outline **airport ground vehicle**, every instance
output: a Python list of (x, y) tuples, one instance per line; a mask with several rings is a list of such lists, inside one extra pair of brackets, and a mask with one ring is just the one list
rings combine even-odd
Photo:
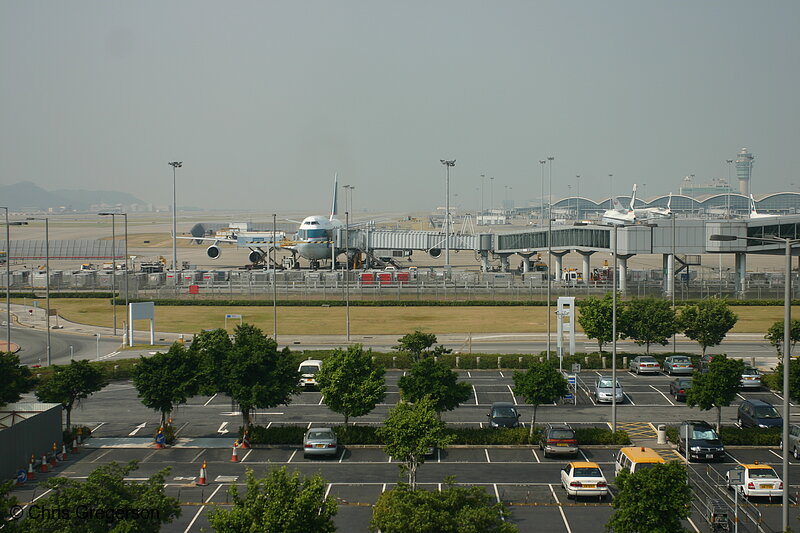
[(304, 456), (315, 455), (315, 456), (322, 455), (336, 456), (338, 452), (338, 445), (336, 435), (332, 428), (327, 428), (322, 427), (318, 428), (312, 428), (307, 431), (304, 437), (303, 444), (303, 448)]
[(691, 375), (694, 369), (691, 359), (686, 356), (670, 356), (665, 359), (663, 367), (665, 373), (671, 375), (675, 375), (679, 374), (684, 375)]
[(683, 454), (688, 454), (689, 460), (723, 460), (725, 455), (725, 450), (722, 442), (719, 436), (711, 425), (704, 421), (698, 420), (687, 420), (682, 422), (679, 428), (679, 434), (678, 451)]
[(509, 402), (493, 402), (490, 412), (486, 415), (489, 419), (489, 426), (492, 428), (502, 428), (500, 427), (511, 428), (518, 427), (520, 415), (517, 410), (514, 404)]
[(589, 496), (597, 496), (602, 500), (608, 493), (608, 484), (598, 464), (593, 462), (585, 462), (575, 461), (567, 464), (561, 471), (561, 483), (566, 492), (568, 497)]
[(616, 402), (621, 404), (624, 400), (624, 391), (618, 380), (615, 387), (612, 386), (612, 378), (607, 376), (600, 376), (595, 383), (595, 392), (594, 394), (596, 403), (607, 402), (612, 402), (612, 394), (616, 393)]
[(670, 394), (677, 400), (681, 400), (685, 401), (687, 392), (691, 388), (692, 384), (692, 378), (676, 378), (670, 382)]
[(550, 424), (541, 434), (539, 446), (546, 458), (552, 455), (578, 455), (578, 450), (577, 441), (575, 432), (569, 425), (563, 424)]
[(301, 375), (299, 384), (306, 389), (316, 388), (318, 384), (315, 377), (321, 368), (322, 364), (322, 360), (316, 360), (310, 359), (302, 362), (297, 370)]
[(634, 372), (638, 375), (644, 373), (659, 373), (661, 369), (657, 360), (651, 356), (638, 356), (631, 360), (629, 368), (630, 372)]
[(732, 474), (736, 470), (743, 470), (743, 484), (738, 486), (739, 492), (748, 498), (755, 496), (770, 497), (781, 497), (783, 489), (783, 482), (772, 467), (764, 464), (759, 464), (757, 461), (753, 464), (743, 464), (737, 465), (733, 470), (726, 472), (726, 480), (729, 489), (738, 490), (730, 483)]
[(660, 455), (651, 448), (641, 447), (624, 447), (619, 450), (615, 456), (615, 475), (624, 470), (634, 473), (645, 468), (651, 468), (657, 464), (662, 464), (666, 462)]
[(781, 416), (772, 404), (758, 399), (748, 399), (741, 403), (737, 410), (737, 422), (740, 427), (757, 427), (762, 428), (779, 427), (783, 427), (783, 420)]

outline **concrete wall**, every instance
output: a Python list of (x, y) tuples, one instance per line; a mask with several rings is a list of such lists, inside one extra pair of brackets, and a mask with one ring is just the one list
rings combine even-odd
[[(37, 403), (20, 403), (7, 405), (0, 410), (4, 426), (0, 433), (0, 480), (15, 478), (17, 472), (21, 469), (26, 469), (32, 454), (39, 461), (44, 453), (52, 452), (53, 443), (56, 443), (60, 453), (62, 444), (62, 408), (61, 404)], [(14, 412), (20, 413), (13, 417), (12, 425), (12, 416)]]

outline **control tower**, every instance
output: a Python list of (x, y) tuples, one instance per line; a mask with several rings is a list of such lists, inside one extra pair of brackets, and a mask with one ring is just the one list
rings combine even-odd
[(739, 191), (742, 195), (749, 196), (750, 192), (750, 180), (752, 172), (754, 157), (746, 148), (742, 148), (735, 161), (737, 175), (739, 183)]

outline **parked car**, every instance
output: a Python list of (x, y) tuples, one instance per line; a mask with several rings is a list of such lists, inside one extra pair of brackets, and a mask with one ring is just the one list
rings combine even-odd
[(762, 384), (761, 383), (761, 374), (759, 370), (753, 367), (747, 367), (741, 376), (740, 384), (742, 388), (755, 389), (760, 389)]
[(550, 424), (541, 434), (539, 446), (543, 452), (544, 458), (554, 454), (559, 455), (578, 455), (578, 449), (575, 431), (569, 425), (563, 424)]
[(689, 460), (722, 460), (725, 455), (725, 449), (719, 436), (711, 425), (704, 421), (696, 420), (688, 420), (681, 423), (679, 430), (679, 436), (678, 449), (681, 454), (688, 454)]
[(624, 392), (622, 386), (617, 379), (616, 388), (612, 385), (613, 383), (612, 378), (607, 376), (600, 376), (595, 383), (595, 400), (597, 403), (606, 402), (612, 402), (612, 394), (616, 393), (616, 402), (620, 403), (624, 402)]
[(511, 428), (518, 427), (520, 424), (519, 420), (520, 416), (514, 404), (507, 402), (493, 402), (490, 412), (486, 415), (489, 419), (489, 426), (492, 428)]
[(783, 489), (783, 482), (772, 467), (764, 464), (759, 464), (757, 460), (754, 464), (742, 464), (738, 465), (726, 473), (727, 488), (737, 490), (731, 483), (731, 478), (735, 471), (743, 471), (743, 484), (738, 486), (738, 490), (747, 498), (754, 496), (777, 497), (781, 497)]
[(670, 393), (676, 400), (681, 401), (685, 401), (688, 390), (692, 387), (692, 378), (676, 378), (670, 382)]
[(561, 471), (561, 483), (567, 494), (567, 497), (590, 496), (597, 496), (602, 500), (608, 493), (608, 484), (598, 464), (593, 462), (579, 462), (575, 461), (567, 464)]
[(670, 356), (665, 359), (663, 367), (664, 367), (664, 372), (670, 375), (685, 374), (691, 375), (694, 369), (691, 359), (686, 356)]
[[(800, 459), (800, 424), (790, 424), (789, 431), (789, 450), (795, 459)], [(781, 449), (783, 449), (783, 441), (781, 441)]]
[(317, 387), (316, 375), (322, 367), (322, 360), (309, 359), (302, 362), (297, 370), (301, 374), (299, 385), (307, 389), (312, 389)]
[(743, 427), (757, 427), (762, 428), (779, 427), (783, 427), (783, 419), (779, 413), (772, 404), (761, 400), (753, 399), (748, 399), (740, 404), (737, 411), (737, 424)]
[(661, 369), (657, 360), (651, 356), (637, 356), (630, 362), (629, 371), (637, 374), (646, 373), (658, 373)]
[(698, 371), (702, 373), (705, 373), (709, 371), (709, 367), (710, 363), (713, 359), (714, 355), (712, 354), (708, 354), (703, 356), (702, 356), (699, 362), (699, 366)]
[(327, 455), (336, 456), (338, 452), (337, 438), (335, 433), (332, 428), (316, 427), (308, 430), (304, 437), (303, 446), (304, 456), (315, 455)]

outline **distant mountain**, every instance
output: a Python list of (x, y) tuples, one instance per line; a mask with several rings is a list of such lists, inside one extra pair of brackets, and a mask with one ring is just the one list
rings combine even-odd
[(143, 201), (127, 193), (116, 191), (66, 190), (47, 191), (30, 182), (22, 182), (0, 187), (0, 202), (14, 210), (27, 210), (31, 209), (46, 210), (51, 208), (55, 210), (63, 210), (85, 211), (96, 205), (105, 205), (109, 206), (138, 204), (145, 205)]

